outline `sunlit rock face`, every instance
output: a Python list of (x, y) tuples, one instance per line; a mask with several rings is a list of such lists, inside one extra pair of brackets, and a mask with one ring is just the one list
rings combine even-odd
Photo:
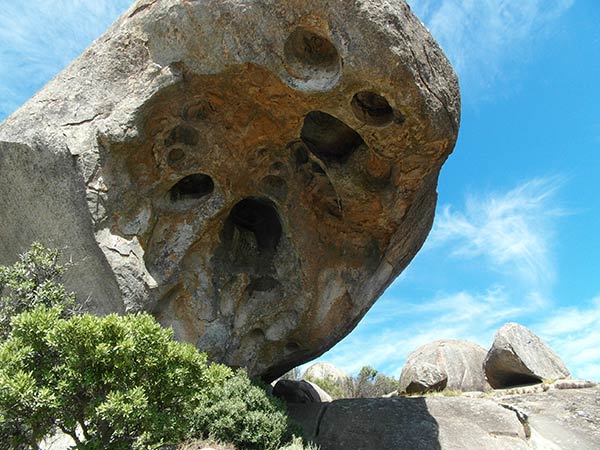
[(347, 0), (164, 0), (138, 2), (77, 60), (0, 126), (0, 262), (10, 262), (34, 240), (60, 248), (73, 263), (68, 284), (94, 313), (149, 311), (181, 340), (191, 342), (216, 359), (271, 379), (329, 349), (349, 332), (422, 246), (433, 220), (438, 172), (455, 145), (460, 113), (458, 84), (453, 70), (435, 42), (403, 1)]

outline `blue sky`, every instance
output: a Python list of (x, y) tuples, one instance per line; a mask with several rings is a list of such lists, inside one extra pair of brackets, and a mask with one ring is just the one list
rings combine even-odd
[[(524, 324), (548, 341), (563, 358), (575, 376), (600, 380), (600, 114), (596, 111), (600, 102), (600, 3), (595, 0), (409, 0), (410, 5), (440, 43), (459, 73), (464, 104), (459, 140), (440, 177), (438, 209), (434, 227), (423, 249), (350, 335), (321, 358), (355, 374), (366, 363), (388, 374), (398, 375), (407, 354), (423, 343), (442, 338), (470, 339), (488, 348), (496, 329), (509, 320)], [(31, 0), (23, 2), (0, 0), (0, 120), (5, 118), (80, 53), (130, 4), (130, 0)]]

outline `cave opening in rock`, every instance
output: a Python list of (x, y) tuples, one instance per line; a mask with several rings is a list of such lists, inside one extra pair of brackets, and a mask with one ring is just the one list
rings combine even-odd
[(500, 384), (497, 388), (507, 388), (512, 387), (532, 385), (537, 384), (543, 381), (538, 377), (531, 375), (516, 373), (506, 373), (497, 377)]
[(199, 199), (212, 193), (214, 189), (214, 182), (210, 176), (203, 174), (192, 174), (182, 179), (171, 188), (170, 193), (171, 201), (175, 202), (184, 200)]
[(242, 231), (249, 231), (253, 233), (259, 250), (274, 250), (277, 246), (281, 238), (282, 228), (278, 212), (272, 202), (266, 199), (254, 197), (243, 199), (232, 208), (229, 218), (233, 225)]
[(356, 117), (361, 121), (368, 125), (379, 127), (389, 125), (394, 120), (394, 111), (386, 99), (382, 96), (371, 91), (362, 91), (355, 94), (352, 99), (351, 104), (352, 109)]
[(333, 116), (321, 111), (311, 111), (305, 118), (301, 133), (301, 138), (307, 146), (311, 152), (321, 159), (327, 162), (345, 162), (350, 156), (355, 151), (365, 143), (357, 132), (340, 120)]

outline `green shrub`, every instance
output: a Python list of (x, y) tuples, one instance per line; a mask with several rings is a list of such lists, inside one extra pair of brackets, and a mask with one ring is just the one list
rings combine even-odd
[(75, 296), (67, 292), (60, 282), (64, 269), (58, 262), (59, 254), (57, 250), (45, 249), (40, 243), (34, 243), (29, 251), (20, 256), (19, 261), (11, 266), (0, 266), (0, 339), (5, 339), (10, 332), (10, 323), (12, 318), (24, 311), (30, 310), (39, 305), (51, 307), (55, 306), (60, 307), (62, 316), (67, 316), (72, 313)]
[(27, 443), (31, 445), (58, 428), (73, 437), (79, 448), (98, 449), (126, 449), (182, 440), (187, 434), (189, 419), (193, 413), (198, 395), (223, 383), (231, 374), (227, 367), (208, 364), (205, 355), (199, 353), (194, 347), (172, 341), (172, 331), (163, 329), (149, 315), (139, 314), (122, 317), (115, 315), (100, 318), (86, 314), (62, 320), (57, 309), (39, 306), (14, 318), (11, 336), (0, 348), (0, 427), (9, 427), (12, 431), (11, 445)]
[(220, 441), (233, 443), (237, 448), (252, 450), (267, 450), (276, 449), (281, 443), (282, 437), (293, 430), (288, 420), (281, 402), (274, 397), (265, 395), (265, 389), (251, 381), (244, 370), (240, 370), (222, 384), (206, 391), (201, 403), (195, 412), (192, 430), (194, 434), (204, 436), (208, 435)]
[(9, 291), (0, 304), (4, 339), (0, 344), (0, 449), (38, 448), (39, 442), (59, 430), (71, 436), (79, 449), (108, 449), (155, 448), (164, 444), (175, 444), (188, 439), (212, 437), (235, 444), (238, 449), (274, 449), (280, 444), (288, 428), (288, 422), (280, 403), (250, 381), (244, 371), (234, 372), (224, 365), (208, 363), (206, 356), (190, 345), (174, 342), (172, 330), (163, 329), (149, 314), (139, 314), (124, 316), (111, 315), (101, 318), (87, 314), (69, 316), (74, 299), (58, 282), (63, 269), (57, 264), (58, 252), (46, 250), (36, 243), (13, 267), (0, 267), (0, 290)]

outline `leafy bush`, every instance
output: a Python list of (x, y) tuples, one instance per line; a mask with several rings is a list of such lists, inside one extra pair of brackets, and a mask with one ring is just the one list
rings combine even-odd
[(24, 311), (30, 310), (39, 305), (51, 307), (56, 306), (61, 308), (61, 312), (64, 316), (71, 315), (75, 297), (73, 293), (67, 293), (64, 287), (60, 283), (64, 268), (58, 264), (59, 254), (58, 250), (48, 250), (38, 243), (34, 243), (29, 251), (20, 256), (20, 260), (11, 266), (0, 266), (0, 339), (5, 339), (10, 332), (10, 322), (13, 317)]
[(139, 314), (122, 317), (115, 315), (100, 318), (86, 314), (68, 319), (60, 319), (58, 309), (39, 306), (14, 318), (11, 336), (0, 348), (0, 425), (12, 429), (11, 446), (26, 443), (31, 445), (58, 428), (72, 437), (80, 448), (92, 449), (144, 447), (164, 442), (175, 442), (184, 438), (188, 430), (188, 420), (192, 415), (198, 394), (222, 384), (231, 374), (227, 367), (208, 364), (205, 355), (199, 353), (194, 347), (172, 341), (172, 331), (163, 329), (149, 315)]
[(210, 390), (205, 390), (205, 394), (200, 405), (195, 411), (192, 432), (197, 435), (208, 435), (218, 440), (235, 444), (239, 448), (254, 450), (267, 450), (276, 449), (281, 442), (281, 438), (292, 428), (283, 410), (283, 406), (278, 399), (266, 396), (264, 388), (252, 383), (243, 369), (222, 383)]
[(274, 449), (279, 445), (289, 425), (280, 404), (251, 382), (244, 371), (235, 372), (223, 365), (209, 363), (205, 354), (200, 354), (194, 346), (173, 342), (172, 331), (164, 329), (148, 314), (98, 317), (86, 314), (67, 317), (74, 299), (58, 282), (63, 269), (57, 265), (58, 253), (35, 244), (13, 267), (0, 267), (0, 289), (8, 288), (9, 294), (1, 302), (2, 330), (6, 339), (0, 345), (0, 448), (37, 448), (42, 439), (60, 430), (72, 437), (79, 449), (109, 449), (154, 448), (167, 443), (173, 444), (187, 439), (214, 436), (223, 441), (235, 443), (239, 449)]

